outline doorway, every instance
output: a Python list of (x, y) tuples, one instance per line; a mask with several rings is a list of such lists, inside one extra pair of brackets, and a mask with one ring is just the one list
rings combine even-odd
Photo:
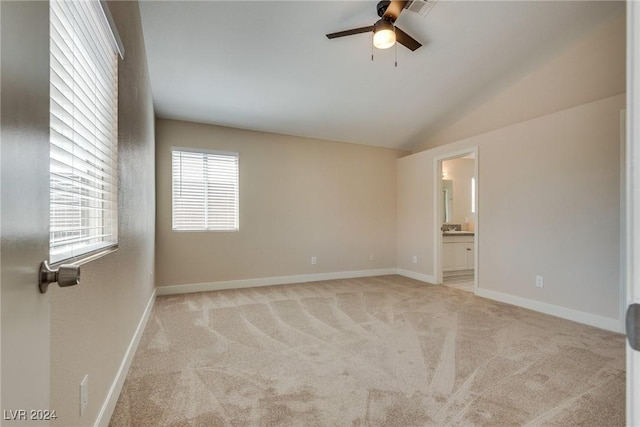
[(436, 240), (436, 260), (438, 284), (447, 286), (469, 292), (474, 292), (477, 288), (478, 208), (478, 188), (477, 147), (465, 151), (447, 154), (436, 158), (435, 200), (434, 201), (436, 222), (435, 226)]

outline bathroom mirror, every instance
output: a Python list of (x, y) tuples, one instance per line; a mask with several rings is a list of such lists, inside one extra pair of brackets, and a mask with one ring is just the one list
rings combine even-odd
[(446, 180), (442, 179), (442, 196), (443, 204), (442, 202), (443, 210), (443, 222), (447, 223), (452, 221), (453, 192), (453, 180)]

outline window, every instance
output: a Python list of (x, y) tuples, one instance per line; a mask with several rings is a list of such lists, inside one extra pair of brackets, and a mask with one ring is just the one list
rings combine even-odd
[(119, 49), (117, 35), (112, 32), (107, 14), (98, 1), (75, 1), (51, 0), (50, 5), (50, 262), (54, 263), (99, 251), (117, 245), (117, 188), (118, 53)]
[(172, 192), (173, 196), (172, 211), (172, 229), (179, 231), (196, 231), (200, 230), (215, 231), (237, 231), (239, 227), (238, 212), (238, 180), (239, 170), (237, 153), (231, 153), (173, 148), (172, 153)]

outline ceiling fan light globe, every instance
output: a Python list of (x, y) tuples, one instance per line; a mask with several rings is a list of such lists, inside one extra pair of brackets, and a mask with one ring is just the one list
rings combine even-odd
[(396, 40), (395, 32), (391, 29), (382, 29), (374, 32), (373, 42), (374, 46), (379, 49), (386, 49), (391, 47), (395, 44)]
[(395, 44), (396, 40), (395, 28), (392, 22), (384, 18), (382, 18), (374, 24), (373, 44), (376, 48), (381, 49), (386, 49), (391, 47)]

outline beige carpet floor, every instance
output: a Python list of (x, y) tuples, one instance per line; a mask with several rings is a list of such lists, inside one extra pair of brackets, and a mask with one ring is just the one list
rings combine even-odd
[(481, 298), (460, 290), (429, 285), (398, 276), (377, 277), (159, 297), (142, 338), (112, 418), (110, 426), (319, 426), (578, 425), (609, 426), (624, 425), (625, 399), (624, 336)]

